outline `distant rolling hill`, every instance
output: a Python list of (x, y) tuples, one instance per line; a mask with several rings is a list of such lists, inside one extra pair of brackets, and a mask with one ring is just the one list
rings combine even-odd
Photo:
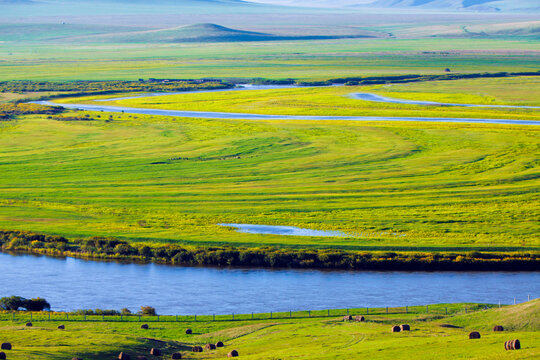
[(267, 33), (239, 30), (211, 23), (200, 23), (191, 25), (165, 29), (138, 31), (134, 31), (85, 37), (87, 41), (124, 42), (157, 43), (156, 42), (172, 43), (189, 42), (234, 42), (257, 41), (299, 40), (329, 39), (344, 38), (352, 38), (383, 37), (385, 34), (373, 32), (360, 31), (346, 35), (337, 35), (339, 36), (325, 35), (295, 36), (281, 36)]
[(426, 9), (446, 11), (457, 10), (462, 10), (482, 12), (509, 11), (540, 11), (540, 0), (378, 0), (369, 4), (370, 7), (393, 9), (403, 8), (416, 9)]

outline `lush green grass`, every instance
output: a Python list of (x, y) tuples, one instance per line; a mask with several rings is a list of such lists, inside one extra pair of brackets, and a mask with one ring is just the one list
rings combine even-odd
[[(129, 115), (114, 115), (114, 122), (104, 122), (108, 114), (92, 114), (97, 121), (61, 122), (41, 116), (26, 116), (15, 122), (0, 124), (0, 161), (3, 167), (0, 182), (0, 227), (74, 236), (109, 235), (140, 241), (175, 242), (189, 244), (225, 244), (336, 247), (359, 249), (369, 246), (404, 246), (413, 249), (464, 247), (538, 247), (538, 128), (529, 126), (397, 123), (367, 123), (332, 121), (258, 121), (182, 119)], [(321, 238), (242, 234), (217, 223), (240, 223), (292, 225), (308, 228), (340, 230), (361, 235), (355, 238)]]
[[(472, 104), (540, 105), (540, 77), (521, 77), (513, 78), (442, 81), (414, 84), (332, 87), (279, 89), (275, 90), (237, 91), (214, 93), (195, 93), (130, 99), (98, 103), (121, 106), (183, 110), (295, 115), (387, 116), (481, 118), (500, 118), (540, 120), (540, 109), (533, 109), (440, 107), (399, 104), (390, 104), (353, 99), (349, 95), (356, 92), (371, 92), (391, 97), (419, 100)], [(102, 96), (59, 100), (59, 102), (90, 102), (95, 99), (107, 99)]]
[(314, 79), (323, 79), (374, 74), (442, 73), (448, 67), (457, 72), (538, 71), (538, 41), (515, 39), (429, 39), (355, 39), (230, 43), (162, 44), (99, 43), (95, 44), (51, 44), (7, 42), (0, 49), (0, 78), (4, 80), (28, 79), (33, 80), (133, 80), (152, 77), (161, 78), (252, 77)]
[[(393, 359), (413, 355), (419, 359), (490, 359), (497, 358), (530, 359), (540, 356), (539, 323), (529, 319), (538, 319), (539, 301), (535, 300), (524, 304), (488, 310), (478, 310), (474, 312), (445, 315), (413, 313), (405, 314), (384, 314), (368, 315), (366, 323), (344, 322), (341, 317), (319, 318), (220, 321), (214, 322), (206, 320), (194, 322), (149, 322), (150, 330), (140, 330), (140, 323), (65, 321), (66, 330), (55, 329), (60, 322), (35, 322), (32, 328), (25, 327), (23, 322), (0, 321), (0, 340), (12, 342), (14, 349), (6, 353), (9, 359), (62, 359), (79, 356), (85, 359), (101, 359), (114, 357), (121, 351), (148, 356), (151, 346), (163, 349), (166, 359), (172, 352), (179, 351), (191, 358), (211, 359), (225, 357), (228, 351), (236, 348), (243, 359), (352, 359), (359, 358), (382, 359)], [(198, 354), (190, 352), (190, 346), (216, 342), (224, 341), (225, 348)], [(504, 341), (517, 338), (521, 341), (522, 350), (509, 352), (504, 350)], [(405, 323), (410, 324), (411, 332), (391, 333), (390, 326)], [(468, 340), (469, 331), (481, 331), (481, 340)], [(494, 325), (503, 325), (506, 331), (498, 333), (490, 331)], [(193, 328), (193, 335), (185, 335), (185, 328)], [(446, 306), (464, 308), (457, 304), (433, 306), (439, 308)], [(447, 327), (442, 324), (452, 324), (459, 327)]]

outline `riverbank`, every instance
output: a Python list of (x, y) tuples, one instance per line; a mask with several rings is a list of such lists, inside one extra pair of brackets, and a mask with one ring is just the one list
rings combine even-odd
[(4, 251), (13, 251), (54, 256), (66, 256), (78, 258), (98, 260), (114, 260), (190, 266), (218, 266), (274, 268), (318, 269), (400, 271), (537, 271), (540, 267), (540, 255), (539, 251), (489, 252), (469, 251), (465, 248), (460, 251), (442, 252), (347, 251), (334, 249), (314, 249), (266, 247), (257, 248), (222, 246), (203, 247), (169, 244), (165, 245), (141, 243), (133, 243), (113, 238), (96, 237), (85, 239), (67, 239), (63, 237), (46, 235), (21, 231), (0, 231), (0, 248)]

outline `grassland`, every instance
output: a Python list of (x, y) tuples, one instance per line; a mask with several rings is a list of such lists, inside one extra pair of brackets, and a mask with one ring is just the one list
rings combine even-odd
[[(448, 124), (388, 123), (359, 123), (339, 121), (261, 121), (182, 119), (121, 114), (110, 116), (102, 113), (89, 113), (93, 121), (66, 122), (37, 115), (21, 117), (17, 122), (3, 122), (0, 129), (0, 160), (4, 174), (0, 179), (0, 228), (26, 230), (69, 236), (115, 236), (133, 241), (166, 242), (201, 245), (224, 244), (252, 246), (270, 245), (304, 247), (330, 247), (362, 250), (366, 247), (428, 249), (491, 247), (512, 250), (538, 247), (538, 131), (537, 127)], [(217, 223), (242, 223), (288, 225), (325, 230), (340, 230), (358, 236), (341, 238), (286, 237), (269, 235), (240, 234)]]
[(121, 43), (57, 44), (18, 42), (3, 42), (0, 53), (0, 78), (4, 80), (135, 80), (139, 78), (204, 78), (208, 77), (225, 78), (292, 78), (312, 80), (364, 75), (444, 73), (445, 67), (459, 73), (513, 71), (538, 71), (538, 41), (531, 39), (348, 39), (297, 41), (176, 44), (139, 44)]
[[(366, 317), (367, 322), (344, 322), (341, 317), (247, 320), (250, 316), (242, 316), (236, 321), (221, 319), (214, 322), (204, 318), (196, 321), (149, 323), (150, 330), (141, 330), (139, 322), (127, 322), (37, 321), (32, 328), (25, 327), (23, 321), (0, 321), (0, 340), (12, 342), (14, 349), (7, 352), (8, 359), (63, 359), (77, 356), (87, 359), (114, 358), (120, 351), (148, 356), (150, 347), (161, 348), (166, 359), (175, 351), (182, 352), (185, 357), (196, 359), (224, 358), (231, 349), (237, 349), (241, 358), (252, 359), (401, 359), (413, 355), (419, 359), (491, 359), (495, 358), (532, 359), (540, 356), (540, 342), (538, 338), (540, 304), (537, 300), (522, 304), (486, 310), (474, 304), (467, 304), (470, 312), (464, 313), (464, 304), (446, 304), (431, 306), (434, 310), (450, 307), (449, 315), (437, 311), (425, 315), (422, 310), (388, 315), (381, 309)], [(223, 341), (226, 345), (222, 349), (200, 353), (191, 353), (190, 346)], [(517, 338), (521, 341), (522, 349), (510, 352), (504, 350), (504, 341)], [(391, 333), (390, 326), (405, 323), (410, 324), (411, 332)], [(469, 340), (467, 334), (472, 331), (480, 331), (481, 339)], [(505, 332), (492, 332), (493, 325), (503, 325)], [(55, 329), (61, 322), (67, 326), (65, 330)], [(193, 335), (185, 335), (185, 328), (193, 329)]]

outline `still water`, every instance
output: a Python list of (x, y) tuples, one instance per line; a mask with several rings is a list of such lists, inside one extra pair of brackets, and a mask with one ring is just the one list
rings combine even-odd
[(0, 252), (0, 296), (44, 297), (51, 303), (53, 310), (69, 310), (93, 308), (118, 309), (126, 307), (136, 312), (142, 305), (154, 306), (160, 314), (203, 314), (240, 313), (337, 308), (399, 306), (449, 302), (466, 302), (513, 303), (514, 297), (520, 302), (540, 296), (540, 272), (463, 272), (363, 272), (295, 270), (228, 269), (193, 267), (178, 267), (150, 264), (125, 264), (110, 262), (96, 262), (70, 258), (64, 259), (27, 255), (11, 255)]

